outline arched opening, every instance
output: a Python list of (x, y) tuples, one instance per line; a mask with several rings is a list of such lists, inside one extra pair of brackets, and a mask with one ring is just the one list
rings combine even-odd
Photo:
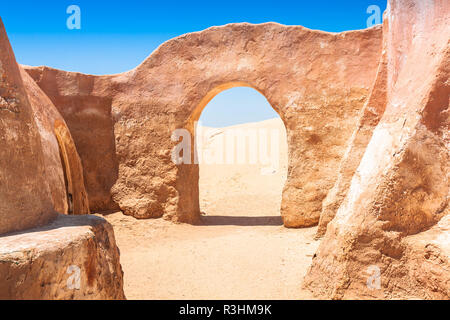
[(68, 205), (68, 214), (81, 215), (90, 213), (88, 199), (84, 184), (84, 180), (82, 166), (75, 145), (68, 129), (62, 121), (56, 119), (54, 126), (54, 131), (58, 142), (66, 189), (66, 193)]
[(199, 203), (203, 221), (207, 224), (260, 225), (282, 225), (280, 211), (283, 188), (287, 177), (288, 155), (286, 129), (279, 115), (260, 92), (245, 84), (235, 83), (219, 87), (208, 94), (197, 109), (197, 121), (193, 123), (195, 139), (194, 148), (195, 160), (199, 167)]

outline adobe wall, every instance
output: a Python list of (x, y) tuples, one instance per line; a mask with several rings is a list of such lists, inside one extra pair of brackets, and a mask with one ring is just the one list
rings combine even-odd
[[(55, 125), (56, 121), (66, 128), (64, 120), (50, 100), (22, 67), (18, 66), (8, 40), (3, 24), (0, 24), (1, 45), (0, 64), (2, 72), (0, 90), (0, 98), (1, 126), (0, 137), (3, 141), (0, 152), (2, 160), (0, 167), (1, 172), (0, 189), (0, 206), (1, 210), (0, 233), (22, 230), (45, 224), (56, 218), (57, 213), (68, 213), (68, 202), (64, 175), (59, 148), (55, 133)], [(82, 214), (88, 213), (87, 206), (87, 196), (82, 179), (78, 179), (78, 184), (72, 197), (86, 201), (85, 209), (78, 207), (75, 213)], [(75, 148), (73, 154), (74, 162), (72, 175), (84, 172)]]
[[(341, 160), (336, 181), (333, 187), (328, 193), (324, 200), (323, 200), (318, 229), (316, 236), (318, 238), (322, 237), (326, 232), (328, 223), (335, 217), (336, 213), (346, 196), (353, 177), (358, 167), (374, 131), (384, 113), (386, 107), (387, 91), (387, 41), (383, 41), (383, 48), (374, 84), (366, 101), (362, 110), (362, 113), (357, 126), (350, 139), (345, 153)], [(385, 22), (383, 28), (383, 32), (384, 38), (387, 34), (387, 22)]]
[(289, 174), (284, 191), (281, 211), (286, 227), (301, 227), (317, 224), (322, 210), (322, 201), (335, 183), (340, 163), (350, 138), (357, 126), (365, 102), (376, 76), (381, 52), (382, 31), (380, 26), (365, 30), (340, 33), (330, 33), (271, 23), (256, 25), (243, 23), (210, 28), (206, 30), (181, 36), (164, 43), (136, 69), (122, 74), (110, 76), (92, 76), (66, 72), (43, 67), (26, 69), (53, 102), (66, 120), (78, 149), (85, 169), (85, 177), (92, 210), (107, 209), (111, 207), (108, 197), (110, 191), (113, 199), (125, 213), (139, 218), (164, 217), (176, 221), (195, 222), (199, 216), (197, 165), (175, 165), (171, 158), (172, 150), (178, 142), (170, 140), (174, 130), (182, 128), (190, 130), (208, 101), (221, 91), (234, 86), (250, 86), (263, 94), (285, 123), (289, 149)]
[(449, 105), (450, 86), (448, 81), (450, 73), (450, 2), (443, 0), (428, 1), (416, 0), (390, 0), (386, 14), (385, 37), (387, 71), (386, 76), (386, 106), (383, 116), (375, 129), (346, 195), (333, 220), (329, 223), (325, 234), (304, 284), (319, 296), (337, 299), (348, 298), (397, 298), (448, 299), (450, 295), (450, 277), (449, 204), (450, 142), (448, 133), (450, 128)]
[[(20, 67), (20, 72), (30, 104), (40, 137), (43, 151), (45, 170), (45, 183), (49, 185), (54, 210), (65, 214), (69, 213), (68, 197), (67, 194), (71, 195), (72, 208), (70, 213), (75, 214), (85, 214), (89, 213), (88, 201), (83, 176), (83, 168), (72, 138), (65, 122), (63, 118), (51, 101), (22, 67)], [(64, 132), (64, 143), (58, 142), (57, 132)], [(63, 164), (65, 156), (67, 165)]]
[[(0, 299), (124, 299), (123, 284), (123, 274), (120, 264), (119, 251), (115, 242), (112, 226), (105, 219), (88, 215), (77, 216), (61, 214), (68, 212), (67, 191), (73, 195), (73, 214), (89, 214), (87, 197), (83, 181), (83, 169), (74, 144), (64, 120), (52, 103), (26, 72), (20, 69), (17, 64), (3, 25), (0, 18), (0, 289)], [(69, 182), (66, 186), (60, 150), (68, 159), (66, 169)], [(60, 149), (57, 139), (58, 134), (63, 138), (64, 150)], [(73, 287), (71, 279), (75, 281), (77, 288)]]
[(113, 121), (111, 111), (111, 98), (106, 94), (91, 94), (96, 77), (55, 70), (44, 67), (36, 68), (23, 66), (52, 102), (64, 119), (74, 141), (84, 169), (83, 178), (89, 200), (89, 207), (92, 212), (105, 211), (118, 208), (111, 197), (110, 189), (117, 179), (118, 167), (115, 151), (115, 144), (113, 130)]
[(113, 228), (106, 220), (98, 216), (88, 215), (77, 216), (69, 215), (59, 215), (55, 220), (45, 226), (32, 229), (27, 232), (21, 232), (0, 237), (0, 300), (84, 300), (125, 299), (123, 288), (123, 273), (120, 263), (120, 253), (115, 241)]
[(21, 77), (19, 68), (17, 64), (2, 22), (0, 19), (0, 164), (0, 234), (26, 229), (47, 223), (56, 217), (56, 212), (53, 207), (51, 192), (48, 185), (44, 179), (46, 168), (39, 131), (34, 120), (34, 115)]

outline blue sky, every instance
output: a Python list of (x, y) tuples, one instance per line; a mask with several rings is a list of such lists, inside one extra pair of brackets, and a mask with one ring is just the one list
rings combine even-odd
[[(378, 5), (383, 12), (386, 7), (386, 0), (357, 0), (339, 1), (335, 0), (257, 1), (238, 1), (234, 0), (222, 1), (159, 1), (129, 0), (125, 1), (81, 0), (54, 0), (0, 1), (0, 13), (19, 63), (31, 65), (45, 65), (65, 70), (94, 74), (110, 74), (124, 72), (137, 66), (163, 42), (181, 34), (202, 30), (211, 26), (237, 22), (261, 23), (271, 21), (289, 25), (302, 25), (309, 28), (335, 32), (366, 28), (366, 21), (370, 15), (366, 11), (370, 5)], [(245, 99), (247, 106), (242, 103), (240, 109), (249, 107), (255, 116), (254, 121), (266, 119), (276, 114), (263, 112), (256, 105), (262, 101), (257, 92), (246, 88), (229, 89), (235, 93), (235, 99)], [(69, 30), (66, 25), (66, 21), (69, 16), (66, 12), (67, 7), (74, 4), (81, 8), (81, 30)], [(207, 107), (228, 108), (233, 99), (229, 93), (221, 93)], [(227, 116), (216, 117), (222, 121), (211, 120), (203, 124), (208, 125), (236, 124), (230, 110)], [(245, 96), (249, 95), (253, 96), (253, 100)]]
[(264, 96), (254, 89), (247, 87), (237, 87), (219, 93), (205, 108), (201, 115), (200, 119), (201, 125), (206, 126), (219, 128), (239, 124), (260, 121), (279, 117)]

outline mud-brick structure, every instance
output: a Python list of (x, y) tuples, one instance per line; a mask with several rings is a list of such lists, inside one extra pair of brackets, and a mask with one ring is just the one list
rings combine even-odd
[(83, 168), (70, 132), (63, 118), (50, 100), (25, 71), (16, 62), (3, 25), (0, 20), (0, 299), (124, 299), (122, 273), (112, 227), (102, 218), (85, 215), (89, 213), (88, 197), (84, 185)]
[[(179, 142), (172, 138), (176, 129), (186, 129), (195, 138), (195, 124), (207, 103), (221, 91), (238, 86), (252, 87), (264, 95), (286, 125), (289, 155), (288, 177), (282, 196), (281, 214), (286, 227), (307, 227), (319, 224), (317, 236), (323, 240), (303, 285), (321, 298), (450, 298), (449, 179), (449, 80), (450, 2), (446, 0), (389, 0), (383, 24), (365, 30), (331, 33), (272, 23), (256, 25), (244, 23), (226, 25), (180, 36), (163, 44), (135, 69), (118, 75), (94, 76), (40, 67), (17, 66), (4, 30), (1, 25), (0, 140), (0, 233), (17, 232), (0, 238), (0, 274), (15, 274), (10, 282), (0, 282), (10, 297), (21, 296), (13, 286), (21, 273), (14, 273), (13, 258), (11, 244), (23, 241), (46, 250), (54, 250), (38, 241), (41, 234), (50, 233), (57, 239), (61, 235), (54, 226), (73, 223), (77, 228), (72, 237), (83, 237), (86, 249), (79, 260), (89, 256), (96, 256), (95, 268), (92, 263), (85, 265), (87, 297), (123, 298), (119, 258), (111, 227), (100, 218), (60, 215), (119, 210), (137, 218), (163, 218), (178, 222), (195, 223), (199, 218), (198, 164), (173, 162), (172, 151)], [(49, 285), (40, 292), (63, 298), (68, 297), (54, 280), (44, 279)], [(61, 268), (55, 266), (62, 280), (68, 260), (59, 260)], [(192, 146), (191, 159), (196, 150)]]
[(340, 161), (345, 153), (348, 141), (357, 127), (360, 116), (378, 69), (382, 40), (381, 26), (359, 31), (351, 31), (337, 34), (311, 30), (298, 26), (285, 26), (274, 23), (255, 25), (241, 23), (211, 28), (203, 31), (184, 35), (164, 43), (136, 69), (122, 74), (110, 76), (93, 76), (61, 71), (44, 67), (24, 67), (60, 111), (67, 123), (77, 147), (85, 169), (85, 179), (91, 211), (100, 211), (118, 207), (126, 214), (139, 218), (162, 217), (176, 221), (193, 223), (200, 217), (198, 189), (198, 165), (190, 164), (176, 165), (172, 160), (172, 151), (179, 141), (173, 141), (172, 134), (176, 129), (187, 129), (195, 136), (194, 125), (207, 103), (218, 93), (231, 87), (246, 86), (254, 88), (264, 95), (283, 120), (287, 131), (289, 154), (289, 173), (284, 191), (281, 213), (287, 227), (307, 227), (318, 223), (324, 197), (336, 182)]
[(450, 114), (449, 107), (450, 85), (450, 2), (443, 0), (426, 1), (414, 0), (391, 0), (385, 13), (383, 29), (383, 49), (378, 72), (371, 95), (367, 100), (366, 109), (348, 147), (348, 153), (341, 163), (340, 176), (332, 194), (337, 196), (328, 198), (324, 203), (319, 234), (325, 234), (304, 284), (319, 296), (338, 299), (347, 298), (401, 298), (450, 299), (450, 182)]

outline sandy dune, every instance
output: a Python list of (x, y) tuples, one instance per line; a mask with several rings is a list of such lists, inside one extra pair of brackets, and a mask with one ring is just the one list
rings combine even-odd
[(161, 219), (153, 220), (139, 220), (117, 213), (105, 217), (114, 225), (117, 242), (121, 252), (121, 261), (125, 274), (125, 293), (128, 299), (299, 299), (310, 298), (309, 293), (301, 290), (301, 283), (319, 242), (313, 240), (316, 228), (302, 229), (287, 229), (282, 226), (279, 210), (283, 185), (286, 178), (287, 162), (286, 132), (280, 119), (266, 121), (213, 130), (202, 130), (198, 151), (215, 152), (221, 147), (218, 141), (232, 129), (252, 130), (256, 129), (279, 130), (280, 165), (262, 164), (200, 164), (200, 205), (203, 213), (202, 224), (197, 226), (170, 223)]

